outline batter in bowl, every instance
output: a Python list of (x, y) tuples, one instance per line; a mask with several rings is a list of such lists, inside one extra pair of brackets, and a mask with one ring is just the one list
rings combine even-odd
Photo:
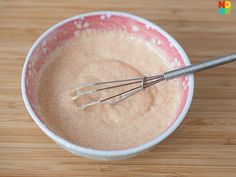
[[(97, 82), (125, 79), (161, 74), (169, 70), (173, 69), (167, 60), (161, 56), (156, 47), (144, 41), (140, 38), (124, 32), (113, 31), (109, 32), (105, 31), (93, 31), (91, 32), (83, 32), (79, 35), (68, 41), (51, 53), (40, 74), (40, 81), (37, 90), (37, 99), (39, 107), (39, 115), (46, 125), (54, 132), (67, 140), (84, 147), (102, 150), (117, 150), (126, 149), (140, 145), (149, 141), (163, 133), (174, 121), (178, 112), (181, 101), (180, 91), (180, 85), (178, 80), (173, 80), (169, 82), (162, 82), (145, 90), (114, 106), (107, 104), (102, 104), (89, 107), (83, 110), (77, 109), (81, 102), (91, 99), (86, 97), (73, 100), (74, 91), (80, 83)], [(99, 99), (103, 95), (97, 95), (96, 99)], [(121, 92), (118, 89), (117, 93)]]

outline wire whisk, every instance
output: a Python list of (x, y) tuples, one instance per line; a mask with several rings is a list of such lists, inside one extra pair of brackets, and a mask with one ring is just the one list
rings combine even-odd
[[(134, 78), (123, 80), (118, 80), (102, 82), (84, 84), (80, 84), (79, 88), (75, 88), (75, 92), (76, 94), (71, 98), (74, 100), (80, 97), (108, 90), (126, 86), (137, 85), (132, 88), (118, 93), (105, 98), (99, 99), (77, 107), (77, 108), (81, 110), (94, 105), (107, 102), (112, 100), (113, 99), (117, 98), (119, 99), (112, 103), (113, 105), (125, 100), (126, 99), (146, 89), (147, 88), (160, 82), (166, 80), (166, 81), (174, 79), (180, 77), (185, 76), (199, 72), (208, 69), (221, 65), (235, 61), (236, 61), (236, 53), (233, 53), (233, 54), (222, 56), (209, 60), (196, 64), (187, 66), (182, 68), (163, 73), (164, 74), (146, 77), (146, 76), (138, 78)], [(83, 90), (87, 90), (88, 91), (83, 91)]]

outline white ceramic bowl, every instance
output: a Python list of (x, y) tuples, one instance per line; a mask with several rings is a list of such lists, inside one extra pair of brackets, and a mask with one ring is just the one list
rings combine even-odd
[(126, 159), (132, 157), (149, 150), (166, 138), (178, 127), (183, 120), (189, 109), (192, 99), (194, 87), (194, 77), (192, 76), (186, 77), (181, 80), (183, 87), (181, 92), (183, 98), (182, 103), (182, 107), (174, 122), (159, 136), (158, 136), (151, 141), (136, 147), (123, 150), (108, 151), (85, 148), (72, 143), (64, 139), (53, 132), (43, 123), (37, 113), (37, 107), (35, 89), (38, 77), (38, 74), (48, 54), (56, 48), (59, 43), (61, 43), (77, 34), (82, 30), (100, 29), (113, 30), (123, 30), (140, 36), (147, 41), (151, 41), (161, 49), (172, 63), (178, 67), (185, 66), (190, 64), (188, 57), (182, 48), (174, 38), (158, 26), (140, 17), (132, 15), (127, 13), (106, 11), (99, 12), (88, 13), (76, 16), (62, 21), (52, 27), (39, 37), (30, 50), (26, 58), (23, 69), (21, 83), (23, 100), (28, 111), (32, 118), (45, 134), (46, 134), (59, 145), (74, 154), (98, 160), (113, 160)]

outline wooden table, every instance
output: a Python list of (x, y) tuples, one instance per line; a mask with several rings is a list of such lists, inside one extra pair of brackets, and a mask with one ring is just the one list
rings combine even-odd
[(190, 110), (184, 123), (167, 139), (150, 152), (128, 160), (111, 162), (100, 162), (74, 156), (59, 147), (40, 130), (32, 120), (26, 110), (21, 97), (20, 80), (23, 63), (27, 53), (35, 40), (48, 28), (61, 20), (81, 13), (100, 10), (112, 10), (129, 12), (145, 18), (161, 26), (176, 38), (183, 46), (193, 63), (212, 57), (229, 53), (236, 51), (236, 7), (234, 3), (233, 12), (229, 15), (219, 15), (217, 11), (217, 1), (207, 0), (201, 1), (185, 0), (181, 1), (141, 0), (82, 0), (52, 1), (44, 0), (38, 1), (18, 0), (0, 0), (0, 176), (46, 176), (64, 176), (68, 177), (73, 176), (104, 176), (121, 177), (128, 176), (141, 177), (145, 176), (168, 177), (236, 177), (236, 63), (229, 64), (209, 71), (197, 74), (195, 78), (195, 90), (193, 102)]

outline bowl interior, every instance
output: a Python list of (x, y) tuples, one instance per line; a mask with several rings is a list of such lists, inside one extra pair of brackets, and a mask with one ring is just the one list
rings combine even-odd
[[(173, 67), (177, 68), (185, 66), (186, 62), (177, 48), (165, 35), (157, 29), (146, 23), (141, 20), (136, 19), (129, 16), (118, 14), (104, 13), (99, 14), (93, 14), (71, 18), (71, 19), (58, 24), (50, 29), (35, 43), (29, 56), (29, 60), (26, 64), (25, 75), (24, 74), (26, 96), (32, 109), (37, 116), (40, 121), (43, 122), (38, 113), (37, 105), (36, 92), (36, 88), (39, 77), (39, 73), (46, 60), (48, 55), (59, 45), (71, 38), (80, 34), (81, 31), (100, 30), (112, 30), (125, 31), (129, 33), (134, 34), (144, 39), (145, 41), (150, 42), (157, 46), (158, 49), (161, 53), (170, 63)], [(183, 110), (186, 104), (189, 91), (189, 77), (184, 77), (179, 79), (181, 86), (180, 92), (182, 98), (180, 108), (175, 120), (177, 119)], [(166, 127), (166, 131), (167, 129), (170, 127)]]

